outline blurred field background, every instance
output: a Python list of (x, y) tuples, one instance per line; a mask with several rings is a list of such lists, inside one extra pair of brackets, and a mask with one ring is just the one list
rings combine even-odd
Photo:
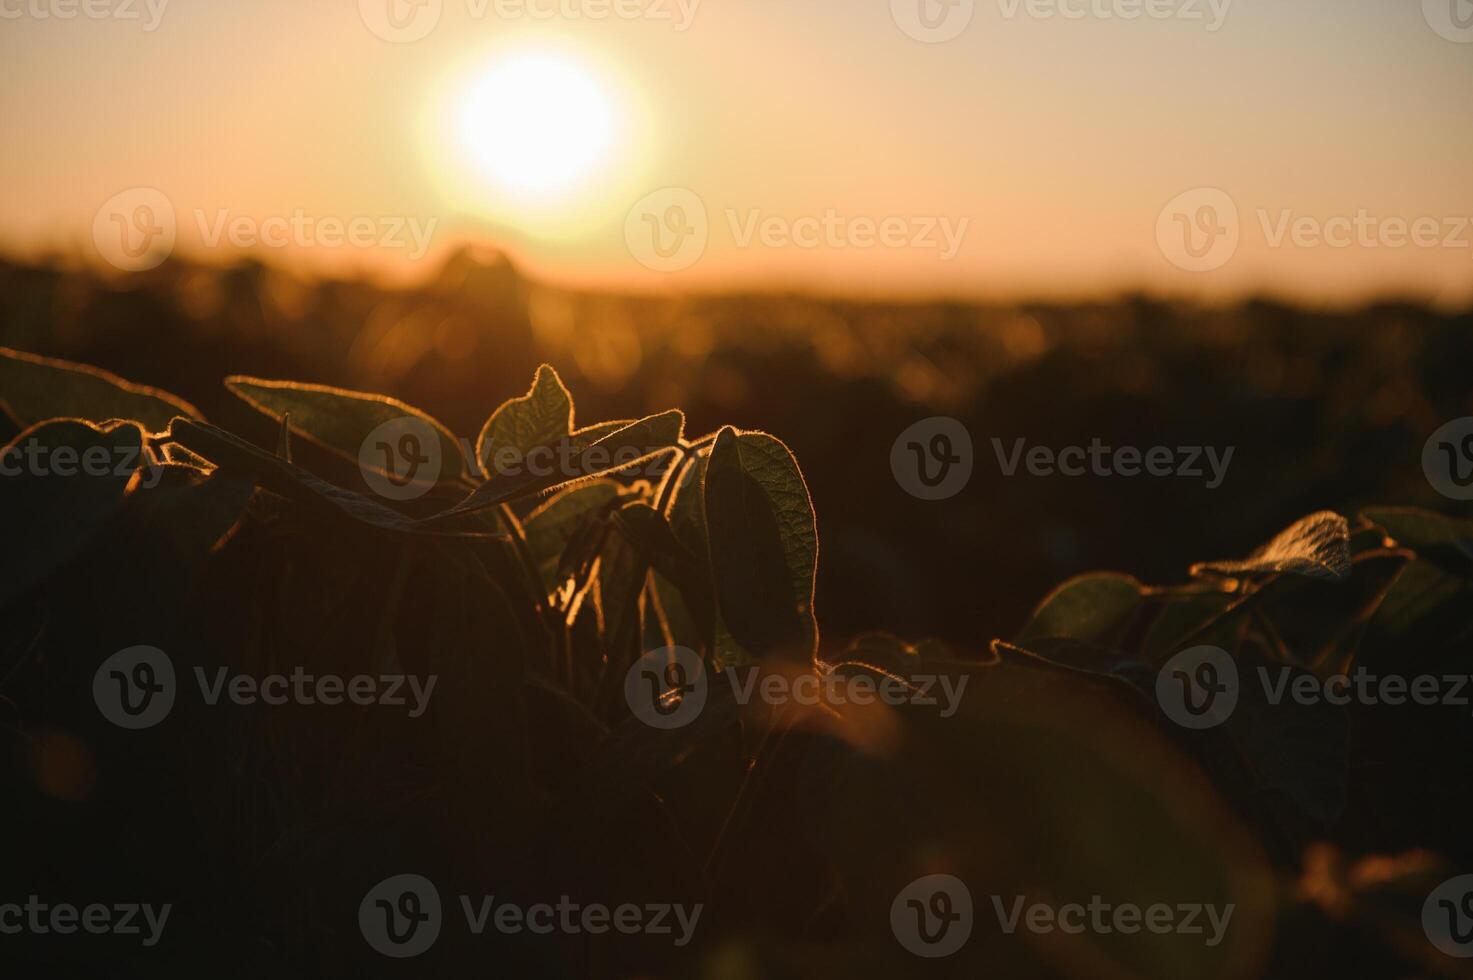
[[(1439, 505), (1419, 465), (1423, 442), (1444, 420), (1472, 413), (1473, 312), (1436, 312), (1410, 301), (1376, 303), (1354, 311), (1313, 312), (1265, 300), (1211, 306), (1134, 296), (1088, 303), (864, 302), (797, 294), (648, 295), (559, 289), (526, 276), (499, 250), (468, 248), (452, 255), (422, 287), (387, 287), (356, 279), (313, 279), (252, 261), (222, 268), (173, 260), (152, 271), (118, 278), (66, 262), (0, 264), (0, 344), (94, 364), (182, 395), (220, 424), (270, 445), (270, 423), (230, 396), (218, 380), (233, 373), (327, 383), (393, 395), (429, 411), (472, 439), (490, 408), (522, 390), (537, 363), (552, 362), (577, 395), (580, 419), (630, 417), (681, 405), (695, 434), (724, 422), (774, 432), (792, 446), (812, 487), (822, 546), (817, 601), (828, 649), (869, 628), (944, 639), (979, 652), (992, 636), (1011, 635), (1050, 587), (1083, 570), (1114, 567), (1147, 581), (1178, 582), (1191, 560), (1236, 556), (1304, 513), (1329, 506), (1349, 513), (1370, 502)], [(1002, 475), (991, 439), (1010, 449), (1020, 436), (1031, 445), (1235, 446), (1223, 486), (1207, 490), (1204, 479)], [(970, 429), (977, 457), (972, 483), (955, 498), (930, 503), (909, 497), (889, 473), (890, 446), (906, 425), (932, 415), (953, 415)]]

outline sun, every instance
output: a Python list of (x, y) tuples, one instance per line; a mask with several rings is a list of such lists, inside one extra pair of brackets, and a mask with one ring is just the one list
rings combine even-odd
[(525, 256), (591, 254), (601, 249), (610, 228), (621, 227), (631, 203), (648, 194), (652, 166), (665, 153), (660, 123), (639, 66), (626, 63), (609, 50), (588, 47), (570, 38), (513, 34), (468, 49), (447, 61), (428, 83), (419, 118), (421, 158), (435, 212), (446, 216), (445, 236), (494, 241)]
[(457, 122), (457, 137), (471, 167), (509, 200), (545, 200), (583, 189), (608, 159), (614, 144), (619, 119), (608, 87), (590, 67), (560, 53), (530, 52), (503, 56), (472, 79), (461, 101)]

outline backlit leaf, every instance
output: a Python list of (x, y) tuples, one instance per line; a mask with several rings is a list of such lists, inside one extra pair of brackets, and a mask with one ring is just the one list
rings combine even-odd
[(1348, 524), (1345, 518), (1333, 512), (1323, 511), (1301, 519), (1242, 561), (1218, 561), (1199, 563), (1191, 568), (1192, 575), (1211, 574), (1232, 577), (1289, 573), (1315, 578), (1344, 579), (1350, 572), (1350, 541)]
[(529, 515), (523, 523), (527, 546), (541, 573), (545, 587), (549, 593), (558, 587), (557, 576), (560, 560), (572, 539), (586, 522), (600, 519), (617, 503), (621, 486), (614, 481), (601, 479), (569, 488), (550, 498)]
[(370, 435), (381, 427), (407, 419), (417, 420), (427, 433), (432, 430), (438, 439), (436, 466), (440, 480), (456, 479), (465, 474), (464, 457), (458, 442), (448, 428), (426, 413), (391, 397), (316, 384), (266, 380), (244, 376), (233, 376), (225, 380), (226, 387), (254, 408), (279, 422), (289, 418), (289, 427), (312, 442), (356, 464), (387, 473), (388, 467), (379, 463), (382, 454), (375, 446), (367, 445)]
[(627, 468), (678, 446), (685, 416), (678, 410), (671, 410), (625, 426), (585, 447), (573, 446), (567, 454), (565, 464), (544, 468), (523, 467), (512, 473), (497, 473), (454, 506), (428, 520), (437, 522), (550, 490), (577, 480)]
[(1194, 644), (1190, 640), (1225, 613), (1237, 598), (1232, 593), (1213, 591), (1170, 596), (1152, 621), (1141, 644), (1142, 658), (1157, 665), (1183, 648)]
[(1041, 602), (1018, 637), (1020, 642), (1043, 636), (1064, 637), (1106, 643), (1118, 640), (1141, 604), (1142, 592), (1141, 584), (1131, 576), (1115, 573), (1092, 573), (1073, 578), (1059, 586)]
[(203, 417), (197, 409), (178, 397), (158, 389), (132, 383), (99, 368), (0, 347), (0, 405), (22, 427), (57, 418), (85, 418), (99, 423), (114, 419), (134, 419), (150, 432), (163, 431), (174, 416)]
[[(347, 517), (383, 530), (404, 533), (427, 533), (422, 524), (372, 499), (326, 482), (305, 470), (214, 426), (177, 418), (170, 428), (171, 437), (193, 452), (219, 466), (230, 466), (252, 474), (261, 486), (285, 497), (314, 506), (329, 506)], [(488, 531), (466, 531), (465, 536), (498, 537), (496, 533)]]
[(487, 472), (491, 472), (497, 451), (510, 450), (522, 459), (535, 447), (554, 445), (569, 435), (572, 430), (574, 409), (570, 394), (553, 368), (545, 364), (538, 369), (531, 388), (527, 394), (503, 403), (489, 418), (479, 434), (476, 447), (476, 458)]
[(812, 605), (818, 550), (817, 530), (808, 490), (793, 455), (781, 441), (763, 433), (743, 433), (723, 428), (713, 446), (705, 477), (704, 504), (717, 606), (721, 623), (738, 650), (757, 660), (775, 656), (802, 661), (812, 661), (817, 649), (818, 631)]

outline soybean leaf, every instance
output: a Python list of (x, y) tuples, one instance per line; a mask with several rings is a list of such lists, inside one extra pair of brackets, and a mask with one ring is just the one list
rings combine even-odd
[(182, 446), (176, 442), (167, 442), (155, 447), (160, 449), (163, 460), (167, 463), (187, 466), (200, 471), (209, 471), (213, 469), (213, 464)]
[(705, 479), (709, 464), (709, 452), (703, 452), (693, 458), (680, 475), (667, 511), (667, 517), (673, 533), (686, 549), (704, 563), (709, 563), (709, 541), (706, 527), (704, 497)]
[(1127, 691), (1136, 705), (1149, 704), (1154, 712), (1157, 670), (1128, 653), (1111, 646), (1070, 637), (1035, 637), (1024, 646), (994, 639), (991, 651), (1005, 661), (1042, 666), (1083, 674), (1118, 685), (1118, 690)]
[(597, 557), (610, 528), (601, 515), (600, 517), (582, 522), (576, 529), (558, 559), (554, 575), (554, 582), (560, 585), (566, 583), (571, 579), (577, 584), (584, 581)]
[[(672, 588), (678, 595), (662, 592), (661, 596), (686, 641), (681, 644), (697, 649), (709, 644), (715, 617), (710, 568), (707, 559), (692, 552), (676, 535), (667, 519), (652, 507), (640, 501), (625, 506), (615, 513), (615, 520), (621, 531), (649, 560), (660, 584)], [(701, 638), (689, 643), (693, 631), (700, 634)]]
[(1213, 574), (1230, 577), (1289, 573), (1315, 578), (1342, 580), (1350, 573), (1350, 542), (1348, 524), (1345, 518), (1333, 512), (1323, 511), (1301, 519), (1251, 554), (1246, 560), (1205, 562), (1191, 566), (1192, 575)]
[[(566, 446), (570, 450), (586, 447), (630, 424), (633, 420), (604, 422), (574, 430), (575, 408), (571, 395), (552, 366), (545, 363), (539, 367), (528, 393), (503, 403), (485, 423), (477, 439), (476, 459), (484, 477), (488, 477), (522, 464), (535, 448)], [(497, 462), (500, 454), (507, 454), (502, 463)]]
[(569, 443), (573, 447), (579, 448), (589, 446), (639, 420), (627, 420), (608, 421), (594, 424), (571, 432), (568, 436)]
[(685, 418), (679, 410), (670, 410), (622, 427), (586, 446), (572, 446), (568, 452), (566, 470), (522, 467), (515, 472), (496, 474), (454, 506), (425, 520), (436, 522), (495, 506), (516, 499), (536, 495), (580, 479), (626, 468), (678, 446)]
[(604, 537), (599, 553), (596, 594), (602, 630), (604, 652), (608, 665), (600, 698), (605, 705), (618, 700), (626, 670), (638, 657), (641, 632), (641, 607), (640, 598), (650, 567), (648, 556), (623, 534), (609, 534)]
[(711, 572), (709, 539), (705, 519), (705, 480), (709, 465), (709, 449), (697, 451), (680, 473), (671, 477), (677, 480), (667, 511), (667, 520), (675, 537), (695, 560), (695, 573), (692, 579), (676, 585), (699, 636), (698, 642), (684, 644), (693, 648), (714, 649), (716, 636), (726, 632), (719, 624), (719, 612), (716, 608), (713, 577)]
[(503, 403), (489, 418), (479, 434), (476, 447), (476, 457), (484, 469), (493, 462), (495, 453), (504, 449), (514, 450), (522, 458), (534, 447), (554, 445), (572, 432), (574, 410), (571, 396), (554, 369), (545, 363), (538, 369), (528, 393)]
[(1292, 662), (1313, 668), (1321, 664), (1331, 671), (1351, 654), (1362, 630), (1411, 556), (1409, 551), (1365, 550), (1353, 559), (1350, 574), (1343, 580), (1314, 579), (1297, 576), (1281, 576), (1269, 581), (1251, 595), (1249, 602), (1256, 624), (1270, 636), (1274, 648)]
[(1227, 613), (1237, 599), (1233, 593), (1215, 592), (1188, 593), (1170, 597), (1156, 615), (1147, 631), (1140, 648), (1144, 659), (1153, 664), (1159, 664), (1177, 651), (1189, 645), (1187, 641)]
[(144, 433), (133, 423), (117, 423), (105, 429), (83, 420), (62, 419), (43, 422), (26, 429), (0, 451), (0, 519), (3, 523), (5, 547), (0, 549), (0, 606), (42, 581), (76, 555), (107, 524), (122, 504), (132, 477), (143, 461)]
[(432, 432), (439, 442), (433, 447), (414, 447), (414, 452), (433, 459), (438, 480), (457, 479), (465, 474), (465, 462), (459, 444), (448, 428), (427, 413), (388, 396), (308, 383), (267, 380), (244, 376), (231, 376), (223, 382), (230, 391), (257, 410), (286, 425), (314, 443), (361, 466), (388, 474), (393, 454), (399, 451), (397, 444), (388, 446), (389, 457), (381, 464), (381, 448), (367, 444), (370, 436), (385, 425), (391, 429), (390, 443), (406, 435)]
[[(1403, 567), (1370, 620), (1355, 655), (1354, 664), (1373, 672), (1424, 670), (1438, 671), (1447, 660), (1463, 661), (1469, 644), (1473, 642), (1473, 627), (1466, 612), (1473, 604), (1473, 583), (1464, 575), (1453, 573), (1430, 561), (1416, 559)], [(1459, 670), (1465, 673), (1467, 664), (1461, 664)]]
[(1451, 518), (1435, 512), (1409, 507), (1371, 508), (1362, 512), (1361, 516), (1379, 526), (1400, 545), (1414, 549), (1420, 557), (1463, 571), (1473, 569), (1473, 521)]
[(666, 518), (652, 507), (642, 502), (631, 502), (614, 513), (616, 523), (627, 538), (649, 557), (654, 567), (667, 577), (679, 583), (699, 573), (696, 557), (677, 539)]
[(150, 432), (163, 431), (174, 416), (202, 417), (200, 412), (186, 401), (159, 389), (133, 383), (96, 367), (0, 347), (0, 404), (21, 428), (56, 418), (85, 418), (98, 423), (113, 419), (134, 419)]
[(710, 560), (719, 619), (717, 641), (721, 647), (723, 627), (735, 649), (720, 652), (722, 660), (781, 658), (810, 662), (817, 652), (818, 630), (812, 606), (818, 549), (816, 525), (807, 486), (790, 451), (781, 441), (762, 433), (741, 433), (725, 427), (713, 445), (704, 481), (705, 523), (709, 538)]
[[(403, 514), (364, 496), (326, 482), (307, 471), (232, 434), (205, 423), (176, 418), (170, 428), (171, 437), (186, 448), (217, 465), (237, 468), (253, 475), (259, 485), (283, 496), (313, 506), (328, 505), (341, 514), (379, 529), (401, 533), (425, 533), (422, 525)], [(461, 531), (464, 536), (491, 538), (500, 536), (492, 531)]]
[(548, 499), (527, 517), (523, 524), (528, 549), (537, 565), (547, 591), (552, 592), (559, 586), (558, 573), (560, 561), (574, 537), (589, 522), (600, 520), (615, 505), (620, 495), (620, 485), (612, 480), (601, 479), (567, 489)]
[(1066, 581), (1043, 599), (1018, 637), (1020, 643), (1039, 636), (1069, 637), (1081, 640), (1109, 643), (1119, 641), (1142, 602), (1142, 585), (1131, 576), (1109, 572), (1085, 574)]

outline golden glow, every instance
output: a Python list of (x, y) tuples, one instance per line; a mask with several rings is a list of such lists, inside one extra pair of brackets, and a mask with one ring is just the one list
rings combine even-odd
[(571, 189), (590, 178), (597, 166), (607, 159), (617, 123), (615, 110), (603, 86), (583, 66), (561, 55), (531, 53), (509, 57), (495, 64), (469, 88), (459, 115), (459, 140), (475, 165), (506, 194), (542, 198)]
[[(1267, 294), (1342, 305), (1381, 295), (1428, 295), (1451, 305), (1473, 300), (1468, 248), (1272, 247), (1262, 228), (1286, 210), (1321, 222), (1365, 210), (1379, 217), (1460, 219), (1473, 213), (1473, 132), (1461, 94), (1473, 90), (1473, 46), (1452, 43), (1430, 28), (1420, 4), (1366, 4), (1363, 17), (1318, 16), (1298, 4), (1235, 4), (1222, 31), (1150, 19), (977, 18), (965, 34), (946, 44), (918, 44), (879, 3), (869, 16), (834, 19), (803, 3), (702, 3), (689, 31), (652, 17), (572, 17), (622, 5), (435, 3), (444, 16), (421, 42), (394, 45), (374, 36), (352, 3), (251, 4), (196, 4), (155, 32), (65, 29), (59, 20), (24, 17), (4, 25), (7, 78), (0, 128), (26, 151), (9, 157), (0, 190), (0, 252), (96, 255), (93, 228), (103, 202), (132, 189), (158, 189), (177, 210), (179, 255), (231, 263), (246, 249), (203, 242), (200, 222), (306, 214), (315, 220), (406, 217), (436, 224), (427, 258), (410, 262), (405, 248), (294, 248), (260, 257), (314, 271), (423, 278), (460, 242), (499, 244), (531, 275), (569, 284), (626, 288), (807, 290), (1085, 297), (1127, 289), (1229, 298)], [(743, 247), (733, 233), (769, 220), (821, 219), (830, 208), (846, 219), (971, 219), (964, 247), (951, 262), (926, 248), (766, 247), (759, 232)], [(630, 255), (624, 224), (633, 204), (662, 189), (688, 189), (705, 202), (710, 240), (699, 262), (680, 273), (653, 273)], [(1165, 203), (1200, 187), (1224, 190), (1240, 209), (1240, 249), (1221, 270), (1189, 273), (1162, 255), (1156, 227)], [(593, 101), (538, 115), (584, 85), (530, 86), (513, 94), (541, 138), (512, 145), (467, 122), (480, 87), (507, 65), (530, 59), (566, 64), (598, 90)], [(601, 139), (583, 144), (580, 117), (607, 113)], [(680, 4), (632, 5), (652, 14)]]
[(624, 75), (610, 61), (578, 47), (508, 37), (491, 50), (469, 56), (443, 78), (432, 101), (425, 157), (448, 211), (485, 224), (480, 232), (501, 239), (572, 243), (585, 239), (626, 210), (637, 190), (650, 145), (648, 116)]

